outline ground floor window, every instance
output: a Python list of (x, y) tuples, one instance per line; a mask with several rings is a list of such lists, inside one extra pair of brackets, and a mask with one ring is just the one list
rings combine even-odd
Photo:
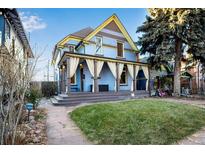
[(128, 66), (124, 65), (123, 71), (121, 75), (120, 84), (121, 85), (127, 85), (128, 83), (128, 76), (126, 75), (128, 75), (127, 71), (127, 67)]

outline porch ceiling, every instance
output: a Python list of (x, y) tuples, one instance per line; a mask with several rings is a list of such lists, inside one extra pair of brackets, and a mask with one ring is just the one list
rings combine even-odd
[(146, 63), (131, 61), (130, 61), (123, 59), (117, 59), (100, 56), (94, 55), (83, 54), (77, 53), (64, 52), (64, 53), (60, 60), (58, 64), (58, 66), (61, 66), (68, 56), (69, 57), (76, 57), (84, 59), (88, 59), (99, 60), (107, 62), (118, 62), (126, 64), (133, 64), (141, 66), (148, 66), (148, 64)]

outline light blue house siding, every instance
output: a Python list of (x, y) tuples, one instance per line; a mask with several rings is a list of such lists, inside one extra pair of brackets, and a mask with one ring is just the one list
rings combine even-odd
[[(92, 43), (88, 43), (90, 44), (85, 44), (84, 47), (82, 47), (76, 51), (76, 53), (92, 55), (96, 55), (96, 44)], [(125, 60), (132, 61), (136, 61), (136, 53), (133, 52), (129, 50), (125, 50), (127, 49), (131, 49), (130, 44), (129, 46), (128, 42), (124, 42), (124, 56)], [(111, 58), (116, 58), (117, 56), (116, 48), (104, 46), (102, 47), (103, 55), (101, 56)], [(110, 45), (116, 47), (117, 41), (116, 39), (110, 38), (103, 36), (103, 45)], [(79, 42), (77, 41), (71, 40), (73, 41), (69, 41), (69, 44), (77, 46)], [(61, 49), (62, 53), (69, 50), (67, 47), (63, 47), (65, 48)], [(96, 37), (94, 37), (90, 40), (93, 42), (95, 42)]]
[[(98, 84), (108, 85), (109, 89), (109, 91), (114, 91), (115, 83), (115, 79), (110, 70), (107, 64), (105, 62), (102, 69), (102, 70), (100, 74), (100, 79), (98, 79)], [(91, 90), (91, 85), (93, 84), (93, 80), (90, 72), (86, 63), (84, 61), (83, 66), (83, 74), (85, 74), (84, 85), (84, 91), (86, 92), (90, 92)], [(79, 89), (77, 91), (79, 91), (81, 87), (81, 80), (80, 71), (80, 67), (78, 67), (76, 71), (76, 84), (72, 84), (71, 87), (71, 92), (72, 91), (76, 91), (76, 88)], [(128, 71), (127, 73), (128, 77), (128, 83), (125, 85), (120, 85), (120, 90), (130, 90), (132, 80), (130, 75)], [(74, 88), (72, 88), (72, 87), (76, 87)], [(66, 77), (66, 72), (65, 75)]]
[[(106, 65), (108, 64), (104, 64), (104, 65), (100, 74), (100, 79), (98, 79), (98, 84), (105, 84), (109, 86), (109, 91), (114, 91), (114, 88), (115, 80), (108, 66)], [(85, 78), (84, 83), (84, 91), (88, 91), (87, 92), (91, 90), (90, 87), (90, 86), (93, 82), (93, 80), (89, 70), (86, 63), (85, 62), (84, 69)]]
[(114, 77), (111, 72), (107, 64), (104, 64), (104, 65), (100, 74), (100, 79), (98, 81), (99, 84), (108, 84), (109, 88), (110, 91), (114, 91), (115, 89), (114, 90), (115, 81)]
[[(115, 79), (110, 70), (110, 69), (106, 63), (104, 63), (102, 70), (100, 74), (100, 79), (98, 79), (98, 84), (105, 84), (109, 86), (109, 91), (114, 91)], [(90, 85), (92, 84), (93, 80), (91, 77), (90, 71), (89, 70), (87, 66), (87, 64), (85, 64), (84, 67), (85, 80), (84, 81), (84, 91), (90, 91)], [(117, 57), (117, 49), (115, 48), (105, 46), (104, 45), (102, 49), (103, 51), (103, 55), (104, 57), (115, 58)], [(96, 45), (94, 44), (90, 44), (85, 46), (85, 50), (82, 47), (80, 53), (84, 53), (84, 50), (85, 52), (85, 54), (95, 55), (96, 53)], [(129, 61), (136, 61), (136, 54), (133, 52), (128, 50), (124, 50), (124, 58)], [(103, 44), (109, 45), (116, 46), (117, 42), (116, 39), (105, 37), (103, 35)], [(129, 72), (127, 72), (128, 77), (128, 81), (126, 85), (120, 85), (120, 90), (130, 90), (132, 80), (130, 74), (129, 76)], [(127, 42), (124, 42), (124, 48), (127, 49), (131, 49), (131, 48)], [(94, 36), (91, 40), (91, 41), (95, 41), (95, 37)]]
[[(76, 84), (72, 85), (73, 86), (78, 89), (77, 91), (79, 91), (81, 87), (80, 86), (81, 82), (80, 71), (80, 67), (78, 67), (76, 71)], [(75, 89), (71, 89), (72, 91), (76, 91), (77, 90)]]
[[(76, 83), (75, 84), (71, 84), (71, 91), (73, 92), (80, 91), (81, 86), (80, 88), (81, 81), (80, 72), (80, 68), (78, 67), (76, 71), (76, 75), (75, 73), (76, 79)], [(62, 74), (59, 74), (59, 79), (62, 79)], [(65, 71), (64, 74), (64, 75), (67, 80), (67, 75)], [(59, 86), (61, 86), (60, 84)]]
[(85, 74), (84, 85), (84, 91), (86, 92), (90, 91), (90, 85), (93, 84), (93, 80), (87, 65), (88, 64), (84, 63), (84, 68), (83, 73)]
[[(98, 84), (103, 84), (108, 85), (109, 89), (109, 91), (114, 91), (115, 79), (106, 63), (104, 63), (102, 70), (100, 74), (100, 79), (98, 79)], [(85, 61), (83, 64), (83, 74), (85, 75), (84, 84), (84, 91), (87, 92), (91, 91), (91, 89), (90, 85), (93, 84), (93, 80), (89, 70)], [(96, 53), (96, 45), (91, 43), (90, 44), (86, 44), (85, 47), (81, 47), (76, 53), (92, 55), (95, 55)], [(103, 57), (116, 58), (117, 56), (116, 48), (109, 47), (105, 46), (103, 46)], [(78, 90), (80, 90), (81, 86), (81, 79), (80, 72), (80, 68), (78, 67), (76, 71), (76, 84), (72, 85), (71, 86), (71, 91), (76, 91), (76, 87)], [(136, 61), (136, 53), (133, 52), (129, 50), (124, 50), (124, 58), (129, 61)], [(120, 90), (130, 90), (132, 79), (129, 73), (130, 72), (127, 72), (128, 80), (126, 85), (120, 85)], [(103, 36), (103, 44), (109, 45), (116, 46), (117, 42), (115, 39), (106, 37)], [(127, 49), (131, 49), (131, 48), (127, 42), (124, 42), (124, 48)], [(80, 42), (76, 41), (70, 41), (69, 44), (77, 45)], [(62, 52), (67, 51), (69, 50), (66, 47), (62, 49)], [(95, 37), (94, 36), (91, 40), (91, 41), (95, 41)], [(72, 89), (72, 87), (75, 87), (75, 88)]]
[[(140, 64), (137, 60), (137, 56), (135, 52), (137, 49), (134, 43), (130, 37), (123, 28), (115, 15), (113, 15), (108, 19), (112, 19), (107, 25), (101, 24), (104, 25), (100, 28), (93, 29), (88, 27), (73, 33), (69, 35), (59, 42), (59, 46), (64, 46), (64, 49), (61, 48), (60, 57), (56, 58), (58, 52), (54, 52), (53, 58), (58, 62), (57, 64), (59, 69), (65, 71), (63, 80), (67, 82), (62, 83), (63, 87), (60, 91), (63, 93), (71, 91), (79, 91), (90, 92), (91, 90), (91, 85), (93, 85), (93, 78), (87, 65), (86, 59), (93, 60), (90, 62), (104, 61), (103, 67), (101, 71), (94, 90), (96, 92), (100, 89), (103, 91), (107, 90), (106, 86), (101, 85), (108, 85), (109, 91), (129, 91), (134, 88), (136, 91), (136, 87), (132, 87), (132, 79), (127, 68), (126, 75), (122, 75), (123, 81), (127, 80), (124, 84), (120, 84), (116, 90), (115, 85), (116, 80), (113, 75), (107, 63), (108, 62), (113, 62), (116, 64), (111, 68), (118, 70), (116, 67), (117, 63), (130, 64), (133, 66), (139, 65), (139, 66), (147, 64)], [(73, 66), (70, 61), (72, 61), (74, 67), (78, 61), (73, 57), (76, 57), (80, 59), (78, 66), (75, 73), (75, 84), (70, 83), (66, 75), (66, 69)], [(75, 51), (71, 50), (74, 48), (70, 45), (74, 45), (76, 50)], [(96, 52), (98, 46), (101, 52)], [(94, 63), (90, 64), (92, 69)], [(142, 83), (145, 88), (146, 83)], [(140, 86), (138, 90), (142, 90)], [(118, 42), (123, 43), (118, 45)], [(102, 40), (98, 38), (101, 36)], [(102, 87), (98, 89), (97, 86)], [(71, 57), (74, 58), (72, 59), (67, 57)], [(69, 87), (65, 88), (65, 85)], [(83, 83), (83, 88), (81, 86)], [(84, 77), (82, 80), (82, 76)], [(124, 57), (118, 57), (123, 56)], [(73, 76), (72, 79), (73, 82)]]
[[(128, 43), (129, 42), (124, 42), (124, 58), (129, 61), (136, 61), (136, 54), (133, 52), (129, 50), (125, 50), (127, 49), (131, 49), (131, 48)], [(104, 57), (115, 58), (117, 57), (117, 49), (115, 48), (104, 46), (102, 47), (103, 55)], [(85, 54), (95, 55), (96, 53), (96, 46), (97, 45), (89, 43), (91, 44), (85, 45)], [(117, 41), (116, 39), (110, 38), (103, 36), (103, 44), (108, 45), (115, 46), (116, 48)], [(81, 47), (80, 53), (84, 53), (84, 49), (82, 48)], [(94, 42), (96, 37), (94, 37), (90, 40)]]
[[(108, 85), (109, 89), (109, 91), (114, 91), (115, 83), (115, 79), (110, 70), (110, 69), (105, 61), (102, 70), (100, 74), (100, 79), (98, 79), (98, 84), (101, 85), (101, 84)], [(84, 92), (90, 92), (91, 90), (91, 84), (93, 84), (93, 80), (91, 74), (85, 61), (83, 63), (83, 73), (85, 76), (85, 78), (83, 82), (84, 90)], [(78, 51), (74, 51), (77, 53), (91, 55), (96, 55), (96, 45), (93, 43), (89, 43), (91, 44), (85, 44), (85, 46), (80, 48)], [(117, 58), (117, 49), (112, 47), (103, 46), (103, 57), (114, 58), (114, 59)], [(77, 88), (79, 92), (81, 88), (81, 78), (80, 73), (80, 69), (79, 65), (76, 71), (76, 84), (72, 84), (71, 87), (71, 92), (72, 91), (76, 91)], [(129, 50), (124, 50), (124, 59), (128, 61), (136, 61), (136, 53), (133, 52)], [(120, 90), (130, 90), (132, 79), (128, 71), (127, 70), (127, 75), (128, 79), (127, 80), (127, 84), (124, 85), (120, 85)], [(115, 39), (109, 38), (107, 37), (103, 37), (103, 44), (109, 45), (116, 46), (117, 42)], [(127, 42), (124, 42), (124, 48), (127, 49), (131, 49), (131, 48)], [(74, 41), (70, 42), (68, 43), (70, 44), (76, 45), (80, 42)], [(67, 49), (66, 47), (61, 50), (62, 54), (64, 51), (68, 51), (68, 47)], [(93, 37), (91, 41), (95, 41), (95, 37)], [(72, 88), (72, 87), (76, 87), (74, 88)], [(66, 77), (66, 72), (65, 75)]]

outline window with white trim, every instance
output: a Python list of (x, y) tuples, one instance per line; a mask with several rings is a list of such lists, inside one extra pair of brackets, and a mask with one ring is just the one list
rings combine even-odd
[(103, 54), (102, 46), (103, 38), (98, 36), (97, 36), (96, 39), (96, 54), (104, 55)]
[(75, 46), (73, 45), (68, 45), (69, 52), (75, 52)]
[(124, 52), (123, 54), (124, 50), (124, 44), (121, 42), (117, 42), (117, 57), (123, 57), (124, 56)]

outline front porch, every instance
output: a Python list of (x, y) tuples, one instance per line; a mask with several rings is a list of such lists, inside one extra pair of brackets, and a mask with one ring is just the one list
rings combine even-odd
[[(124, 59), (118, 59), (106, 58), (101, 56), (97, 56), (81, 54), (76, 53), (64, 52), (62, 58), (59, 63), (59, 94), (65, 94), (70, 95), (74, 92), (79, 92), (77, 93), (84, 92), (84, 93), (91, 92), (91, 93), (108, 92), (115, 93), (123, 91), (129, 92), (135, 92), (138, 90), (144, 90), (148, 91), (149, 83), (148, 85), (149, 76), (149, 72), (147, 64), (131, 61), (127, 61)], [(142, 73), (144, 77), (142, 80)]]

